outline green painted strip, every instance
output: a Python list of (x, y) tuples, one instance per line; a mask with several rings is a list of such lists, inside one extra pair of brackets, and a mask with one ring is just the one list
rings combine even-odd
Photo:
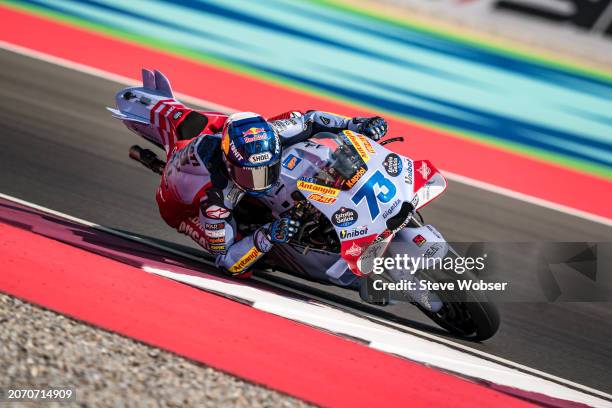
[[(125, 31), (114, 29), (82, 19), (75, 18), (34, 6), (21, 4), (14, 0), (0, 0), (11, 7), (51, 18), (62, 22), (148, 47), (216, 66), (234, 72), (248, 75), (288, 89), (298, 89), (306, 93), (336, 101), (340, 101), (355, 108), (372, 110), (400, 120), (444, 132), (456, 137), (513, 153), (542, 160), (546, 162), (570, 168), (612, 180), (612, 169), (606, 166), (600, 165), (535, 148), (527, 147), (521, 144), (493, 139), (483, 134), (469, 132), (449, 126), (444, 126), (432, 121), (416, 120), (412, 117), (390, 112), (373, 105), (363, 104), (357, 104), (352, 101), (320, 88), (307, 86), (266, 72), (248, 68), (184, 47), (180, 47), (173, 43), (160, 41)], [(311, 0), (324, 2), (327, 0)]]
[(406, 28), (428, 34), (433, 35), (476, 46), (486, 50), (504, 53), (516, 57), (539, 63), (551, 67), (557, 68), (603, 80), (612, 82), (612, 70), (607, 70), (584, 66), (579, 63), (575, 62), (557, 60), (549, 57), (538, 55), (531, 51), (523, 50), (465, 33), (459, 33), (434, 26), (427, 26), (419, 22), (393, 16), (374, 9), (355, 4), (350, 4), (343, 1), (337, 2), (333, 0), (308, 0), (309, 2), (320, 4), (328, 7), (390, 23), (400, 27)]

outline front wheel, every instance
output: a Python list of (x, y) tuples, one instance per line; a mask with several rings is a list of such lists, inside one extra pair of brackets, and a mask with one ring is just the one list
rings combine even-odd
[[(469, 340), (478, 341), (489, 339), (498, 331), (500, 324), (500, 314), (495, 304), (488, 300), (482, 292), (471, 290), (456, 290), (452, 291), (433, 291), (443, 303), (442, 308), (436, 312), (432, 312), (417, 304), (420, 310), (441, 327), (454, 334)], [(456, 282), (456, 280), (447, 276), (437, 276), (433, 274), (422, 278), (435, 282), (445, 283), (450, 282)], [(467, 273), (461, 279), (470, 279)]]

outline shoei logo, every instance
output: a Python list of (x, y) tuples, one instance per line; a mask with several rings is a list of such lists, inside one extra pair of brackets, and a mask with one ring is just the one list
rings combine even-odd
[(270, 152), (266, 152), (262, 153), (256, 154), (249, 156), (249, 162), (256, 164), (268, 161), (271, 159), (272, 155)]
[(362, 227), (355, 228), (351, 230), (341, 230), (340, 233), (340, 238), (343, 239), (355, 238), (365, 236), (368, 232), (368, 227), (366, 226), (360, 226)]

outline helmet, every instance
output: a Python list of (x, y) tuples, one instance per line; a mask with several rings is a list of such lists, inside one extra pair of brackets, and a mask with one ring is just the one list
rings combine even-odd
[(278, 179), (280, 172), (281, 145), (279, 137), (264, 118), (251, 112), (243, 112), (230, 115), (223, 127), (221, 143), (222, 156), (229, 178), (241, 189), (251, 196), (259, 196), (269, 191)]

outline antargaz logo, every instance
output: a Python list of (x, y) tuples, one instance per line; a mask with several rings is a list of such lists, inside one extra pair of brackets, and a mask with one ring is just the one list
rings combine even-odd
[(229, 268), (229, 272), (236, 274), (241, 272), (252, 263), (256, 260), (261, 253), (256, 247), (253, 247), (241, 258), (233, 265)]
[(338, 196), (340, 190), (335, 188), (322, 185), (314, 183), (301, 179), (300, 179), (297, 184), (298, 189), (320, 194), (326, 195), (334, 197)]

